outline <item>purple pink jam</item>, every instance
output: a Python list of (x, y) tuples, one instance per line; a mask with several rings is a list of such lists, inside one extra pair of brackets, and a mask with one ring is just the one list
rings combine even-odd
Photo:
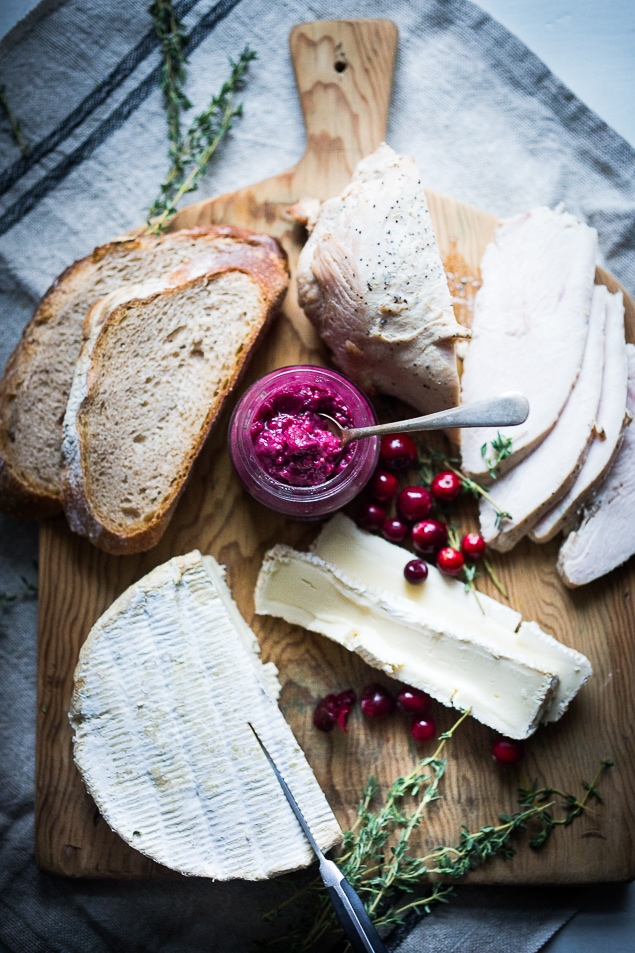
[(343, 427), (353, 427), (350, 413), (341, 397), (320, 385), (297, 382), (287, 383), (263, 402), (256, 413), (251, 428), (251, 434), (255, 455), (260, 465), (269, 476), (283, 483), (298, 487), (315, 486), (326, 482), (344, 469), (350, 459), (352, 447), (342, 454), (340, 439), (328, 429), (328, 422), (318, 415), (325, 414), (334, 419)]

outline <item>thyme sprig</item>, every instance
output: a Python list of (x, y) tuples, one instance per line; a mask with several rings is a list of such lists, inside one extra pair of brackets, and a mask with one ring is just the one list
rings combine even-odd
[[(549, 787), (539, 788), (536, 781), (527, 789), (520, 788), (518, 794), (520, 810), (512, 814), (504, 813), (498, 817), (502, 824), (482, 827), (479, 831), (472, 833), (466, 826), (462, 827), (458, 845), (452, 848), (444, 847), (437, 848), (435, 864), (429, 867), (429, 872), (454, 878), (461, 877), (490, 858), (497, 855), (509, 860), (516, 854), (516, 848), (509, 842), (513, 834), (533, 828), (528, 843), (531, 848), (536, 850), (544, 845), (557, 827), (568, 826), (585, 811), (593, 813), (589, 805), (590, 800), (602, 801), (602, 797), (597, 787), (601, 774), (608, 768), (613, 766), (613, 760), (606, 758), (601, 763), (592, 782), (581, 782), (585, 793), (581, 799), (555, 788)], [(560, 816), (553, 815), (556, 808), (562, 812)]]
[[(448, 766), (442, 750), (467, 716), (467, 712), (462, 714), (450, 730), (439, 737), (438, 747), (432, 756), (419, 761), (408, 775), (398, 778), (388, 790), (381, 806), (374, 807), (380, 795), (377, 779), (370, 777), (365, 787), (353, 828), (344, 835), (338, 866), (359, 895), (380, 932), (403, 923), (413, 912), (428, 913), (438, 902), (447, 902), (453, 891), (452, 885), (438, 880), (440, 876), (456, 880), (496, 856), (511, 860), (517, 851), (511, 840), (524, 831), (529, 835), (528, 845), (534, 850), (542, 847), (557, 827), (569, 825), (584, 812), (591, 812), (590, 801), (601, 801), (598, 783), (602, 772), (614, 763), (604, 758), (592, 782), (581, 782), (585, 793), (581, 799), (552, 787), (539, 788), (536, 781), (529, 789), (519, 789), (519, 810), (499, 815), (500, 823), (484, 826), (475, 832), (462, 825), (457, 845), (437, 847), (423, 857), (414, 856), (410, 850), (410, 836), (420, 824), (429, 805), (442, 797), (439, 788)], [(308, 929), (302, 924), (293, 934), (272, 942), (296, 953), (309, 950), (338, 929), (332, 908), (320, 882), (318, 877), (292, 899), (302, 896), (313, 901), (313, 919)]]
[(459, 460), (435, 449), (427, 449), (428, 457), (420, 459), (420, 471), (423, 480), (429, 483), (433, 477), (428, 474), (434, 475), (435, 469), (440, 465), (455, 473), (462, 481), (463, 492), (476, 497), (480, 496), (487, 500), (494, 509), (496, 514), (496, 526), (500, 527), (506, 519), (512, 519), (511, 514), (500, 509), (486, 489), (462, 471), (458, 466)]
[(173, 8), (172, 0), (154, 0), (149, 9), (158, 39), (161, 45), (163, 61), (161, 84), (167, 120), (170, 157), (174, 163), (179, 163), (179, 147), (181, 139), (181, 111), (191, 108), (191, 103), (184, 91), (187, 58), (183, 49), (187, 38), (182, 23), (177, 17)]
[(23, 156), (29, 155), (29, 148), (23, 137), (20, 126), (10, 107), (6, 94), (6, 90), (4, 85), (0, 85), (0, 108), (5, 114), (8, 120), (13, 138)]
[[(476, 588), (475, 581), (480, 576), (476, 564), (465, 563), (461, 572), (462, 577), (466, 590), (472, 593), (482, 614), (485, 615), (485, 611), (479, 597), (478, 589)], [(457, 550), (461, 549), (460, 540), (460, 532), (457, 527), (448, 522), (448, 542), (450, 546)]]
[[(488, 469), (489, 474), (492, 480), (496, 480), (497, 476), (496, 469), (499, 463), (513, 454), (512, 438), (497, 432), (497, 436), (489, 443), (484, 443), (481, 447), (481, 455)], [(491, 452), (487, 449), (491, 446)]]
[(162, 232), (176, 214), (179, 201), (187, 193), (193, 191), (220, 143), (232, 127), (235, 119), (242, 115), (242, 104), (236, 104), (235, 96), (243, 87), (249, 64), (258, 55), (246, 45), (236, 62), (231, 61), (230, 77), (224, 82), (219, 93), (212, 98), (207, 108), (193, 120), (172, 158), (171, 167), (158, 195), (148, 213), (148, 231), (153, 234)]

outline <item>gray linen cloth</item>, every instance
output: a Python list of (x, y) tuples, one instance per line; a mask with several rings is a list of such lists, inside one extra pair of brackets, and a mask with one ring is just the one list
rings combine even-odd
[[(259, 3), (253, 0), (178, 0), (189, 35), (188, 93), (198, 111), (227, 76), (228, 56), (236, 57), (247, 41), (258, 53), (244, 97), (245, 112), (194, 199), (241, 187), (289, 167), (303, 154), (303, 128), (287, 46), (288, 32), (296, 22), (329, 18), (390, 16), (399, 26), (400, 44), (387, 140), (396, 149), (416, 156), (425, 185), (505, 217), (537, 205), (564, 202), (567, 209), (598, 228), (604, 264), (635, 294), (635, 196), (633, 149), (572, 95), (529, 50), (476, 6), (464, 0), (394, 0), (389, 11), (378, 0)], [(71, 261), (142, 221), (166, 171), (166, 127), (158, 85), (159, 55), (145, 1), (43, 0), (0, 44), (0, 76), (31, 152), (25, 159), (11, 140), (7, 123), (0, 118), (0, 368), (4, 364), (41, 294)], [(289, 889), (280, 881), (259, 884), (73, 882), (38, 872), (33, 861), (33, 799), (37, 600), (29, 597), (0, 607), (0, 666), (3, 692), (0, 713), (0, 948), (17, 953), (132, 951), (247, 951), (270, 931), (260, 916)], [(583, 889), (520, 890), (464, 887), (454, 901), (390, 943), (402, 951), (535, 951), (573, 914), (585, 897)], [(0, 592), (11, 592), (36, 579), (37, 527), (0, 517)]]

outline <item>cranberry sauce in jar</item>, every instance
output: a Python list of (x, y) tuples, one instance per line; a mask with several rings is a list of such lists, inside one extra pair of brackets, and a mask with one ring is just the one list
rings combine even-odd
[(330, 429), (322, 414), (334, 419), (344, 428), (372, 425), (376, 420), (371, 406), (364, 395), (349, 381), (337, 372), (319, 367), (300, 365), (280, 369), (269, 374), (250, 387), (235, 409), (229, 428), (229, 446), (235, 469), (245, 487), (253, 497), (276, 511), (299, 518), (316, 518), (339, 509), (357, 495), (373, 473), (380, 445), (376, 437), (350, 443), (342, 452), (340, 440)]

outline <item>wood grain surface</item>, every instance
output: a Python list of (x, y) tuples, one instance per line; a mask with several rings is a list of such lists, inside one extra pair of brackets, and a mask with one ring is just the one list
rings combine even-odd
[[(311, 725), (312, 706), (322, 694), (385, 679), (354, 655), (323, 638), (273, 619), (253, 617), (253, 587), (264, 551), (277, 541), (305, 547), (318, 530), (317, 524), (292, 522), (263, 508), (244, 493), (232, 471), (225, 443), (231, 405), (217, 424), (197, 463), (167, 534), (152, 552), (129, 557), (110, 557), (69, 532), (62, 518), (41, 525), (37, 734), (36, 857), (40, 868), (72, 876), (176, 876), (130, 848), (102, 821), (73, 764), (71, 733), (67, 718), (75, 659), (92, 624), (122, 590), (167, 558), (197, 547), (225, 563), (235, 599), (260, 639), (264, 660), (278, 664), (283, 688), (280, 704), (343, 827), (352, 824), (363, 784), (371, 772), (386, 786), (431, 750), (410, 742), (406, 724), (398, 717), (379, 724), (363, 723), (358, 711), (351, 718), (349, 732), (318, 733)], [(450, 745), (443, 800), (434, 805), (415, 837), (422, 850), (457, 840), (462, 822), (476, 828), (515, 808), (517, 786), (535, 780), (578, 793), (583, 779), (589, 780), (603, 757), (614, 757), (616, 766), (603, 782), (604, 805), (566, 829), (559, 830), (540, 854), (523, 849), (511, 863), (496, 862), (471, 875), (473, 881), (492, 883), (568, 883), (631, 879), (635, 872), (634, 750), (632, 727), (635, 719), (633, 561), (583, 590), (566, 590), (555, 571), (558, 540), (539, 547), (526, 539), (511, 553), (491, 558), (515, 608), (591, 659), (595, 674), (560, 723), (541, 729), (528, 745), (526, 758), (518, 769), (500, 770), (489, 757), (493, 732), (470, 719)], [(366, 20), (303, 24), (291, 31), (290, 44), (307, 131), (307, 152), (294, 168), (265, 182), (182, 210), (173, 226), (229, 221), (269, 232), (283, 241), (293, 269), (305, 235), (285, 214), (289, 205), (305, 194), (326, 198), (346, 185), (357, 161), (381, 142), (385, 132), (398, 31), (391, 22)], [(252, 362), (240, 391), (272, 368), (293, 363), (327, 363), (327, 358), (297, 303), (293, 280), (283, 311)], [(492, 215), (428, 191), (429, 204), (442, 253), (457, 252), (474, 275), (496, 222)], [(451, 726), (457, 714), (438, 706), (435, 713), (441, 730)], [(628, 301), (628, 338), (635, 341), (635, 309)], [(598, 279), (616, 287), (612, 278), (598, 271)], [(493, 588), (483, 579), (480, 587), (495, 596)]]

